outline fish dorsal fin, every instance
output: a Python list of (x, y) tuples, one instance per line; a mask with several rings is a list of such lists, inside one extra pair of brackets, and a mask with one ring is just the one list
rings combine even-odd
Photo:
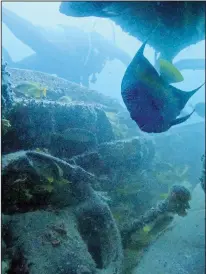
[(144, 50), (148, 40), (148, 38), (141, 46), (138, 51), (138, 53), (137, 51), (138, 56), (143, 56)]
[(184, 79), (181, 73), (173, 64), (168, 61), (163, 59), (159, 59), (159, 72), (164, 81), (170, 84), (171, 83), (175, 83), (182, 82)]
[(150, 33), (148, 37), (143, 43), (139, 49), (135, 57), (136, 60), (137, 55), (138, 57), (143, 56), (144, 50), (146, 45), (151, 37), (157, 29), (159, 27), (160, 23), (158, 23), (153, 29)]
[(178, 106), (180, 111), (184, 108), (189, 99), (206, 83), (204, 83), (197, 88), (191, 91), (184, 91), (179, 89), (172, 86), (170, 86), (170, 87), (172, 91), (173, 96), (178, 100)]
[[(122, 93), (124, 93), (133, 86), (133, 87), (136, 86), (137, 82), (141, 82), (141, 84), (149, 86), (149, 87), (159, 81), (159, 75), (158, 73), (148, 60), (144, 56), (144, 50), (147, 43), (151, 36), (155, 31), (159, 25), (159, 22), (156, 27), (152, 30), (150, 34), (144, 43), (140, 47), (127, 68), (124, 75), (122, 80), (121, 87)], [(147, 89), (148, 90), (152, 90), (151, 88)]]
[(188, 119), (189, 119), (192, 114), (193, 114), (195, 110), (194, 109), (191, 113), (185, 116), (177, 118), (169, 124), (171, 125), (169, 126), (172, 126), (183, 123), (184, 122)]

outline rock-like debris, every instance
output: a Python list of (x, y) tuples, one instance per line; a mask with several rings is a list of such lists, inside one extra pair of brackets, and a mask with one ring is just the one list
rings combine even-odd
[[(10, 244), (14, 250), (20, 250), (18, 258), (13, 257), (11, 262), (10, 269), (21, 271), (16, 273), (110, 273), (121, 273), (123, 259), (120, 234), (108, 206), (93, 188), (91, 187), (95, 178), (78, 166), (73, 166), (61, 160), (50, 155), (31, 151), (21, 151), (3, 156), (2, 163), (2, 176), (3, 186), (2, 190), (4, 198), (2, 202), (2, 211), (9, 218), (8, 225), (10, 231), (13, 239)], [(45, 184), (53, 186), (51, 193), (49, 188), (45, 187), (44, 192), (36, 190)], [(54, 181), (49, 180), (48, 171), (53, 171)], [(24, 194), (24, 202), (27, 204), (20, 203), (19, 197)], [(23, 174), (28, 177), (22, 178)], [(14, 191), (17, 187), (18, 191)]]

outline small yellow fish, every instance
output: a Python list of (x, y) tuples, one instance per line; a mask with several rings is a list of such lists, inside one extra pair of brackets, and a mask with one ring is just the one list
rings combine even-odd
[(119, 188), (115, 191), (118, 193), (122, 195), (127, 195), (127, 190), (126, 192), (125, 188)]
[(46, 97), (46, 95), (47, 89), (42, 87), (37, 83), (27, 82), (22, 82), (22, 83), (17, 85), (14, 89), (14, 92), (23, 94), (28, 97), (32, 97), (37, 98)]
[(10, 122), (8, 121), (10, 120), (3, 119), (1, 120), (2, 124), (2, 133), (3, 135), (6, 134), (11, 126)]
[(179, 172), (179, 176), (182, 177), (188, 172), (189, 168), (190, 167), (186, 166), (185, 167), (182, 172)]
[(4, 119), (2, 119), (2, 125), (4, 126), (11, 127), (11, 125), (9, 121), (10, 120)]
[(163, 59), (159, 59), (159, 71), (161, 76), (166, 82), (171, 83), (175, 83), (182, 82), (184, 79), (180, 71), (172, 64), (168, 61)]
[(59, 180), (58, 183), (61, 184), (71, 184), (73, 183), (69, 181), (63, 178)]
[(58, 176), (61, 177), (63, 177), (63, 170), (60, 168), (58, 164), (54, 163), (57, 168), (58, 172)]
[(41, 148), (36, 148), (35, 151), (38, 152), (43, 152), (48, 154), (49, 152), (48, 153), (48, 149), (44, 148), (40, 149)]
[(123, 214), (117, 212), (112, 214), (114, 218), (117, 222), (120, 222), (121, 221), (123, 216), (121, 215)]
[(42, 187), (44, 191), (46, 191), (50, 193), (54, 190), (54, 187), (51, 185), (43, 185)]
[(72, 99), (68, 96), (64, 96), (60, 97), (57, 101), (63, 103), (71, 103), (72, 101)]
[(159, 195), (161, 199), (165, 199), (168, 198), (168, 193), (162, 193)]
[(105, 112), (106, 115), (108, 119), (112, 121), (113, 122), (117, 122), (118, 120), (117, 114), (113, 112)]
[(47, 179), (49, 183), (53, 183), (54, 179), (53, 177), (47, 177)]
[(152, 227), (148, 225), (146, 225), (143, 227), (143, 231), (146, 233), (149, 233), (151, 231)]

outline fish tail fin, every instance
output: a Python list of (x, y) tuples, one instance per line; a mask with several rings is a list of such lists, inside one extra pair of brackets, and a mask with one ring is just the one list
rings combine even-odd
[(185, 106), (191, 97), (206, 83), (204, 83), (197, 88), (191, 91), (186, 91), (186, 92), (176, 88), (172, 86), (170, 86), (172, 89), (173, 94), (178, 98), (179, 104), (179, 109), (182, 110)]
[(197, 88), (191, 91), (187, 92), (188, 96), (188, 101), (201, 87), (205, 85), (205, 83), (204, 83)]
[(192, 114), (193, 114), (195, 110), (194, 109), (191, 113), (185, 116), (177, 118), (170, 123), (170, 125), (171, 127), (175, 125), (180, 124), (184, 122), (189, 119)]
[(205, 85), (205, 83), (204, 83), (197, 88), (188, 92), (184, 92), (184, 100), (183, 100), (185, 104), (183, 105), (187, 105), (186, 104), (189, 100), (201, 87)]
[(42, 92), (44, 97), (46, 97), (47, 89), (45, 88), (44, 87)]

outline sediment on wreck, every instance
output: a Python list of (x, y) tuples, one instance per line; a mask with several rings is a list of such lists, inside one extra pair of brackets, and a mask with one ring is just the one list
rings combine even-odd
[[(114, 139), (112, 128), (104, 112), (97, 107), (81, 103), (72, 103), (68, 105), (62, 105), (61, 103), (44, 101), (39, 102), (34, 100), (26, 100), (17, 103), (8, 114), (8, 118), (12, 125), (12, 127), (3, 140), (3, 153), (8, 152), (16, 151), (20, 149), (27, 149), (46, 148), (53, 151), (55, 156), (65, 156), (61, 147), (56, 147), (53, 142), (55, 142), (54, 138), (55, 134), (60, 134), (70, 128), (78, 128), (87, 130), (94, 134), (95, 134), (98, 143), (100, 143)], [(59, 142), (58, 146), (64, 146), (64, 144)], [(69, 147), (65, 152), (69, 153)], [(69, 157), (68, 153), (67, 157)]]
[(10, 77), (10, 73), (8, 71), (7, 67), (7, 63), (2, 60), (1, 73), (2, 77), (1, 96), (2, 112), (2, 116), (5, 116), (7, 111), (12, 107), (13, 99), (13, 95), (11, 87)]
[(127, 66), (131, 59), (129, 55), (116, 45), (105, 38), (97, 32), (93, 31), (89, 34), (78, 27), (65, 25), (58, 25), (57, 28), (47, 28), (33, 25), (30, 21), (25, 19), (8, 9), (2, 6), (2, 18), (3, 22), (10, 30), (15, 37), (33, 50), (33, 54), (17, 62), (13, 62), (8, 52), (4, 47), (2, 52), (5, 59), (11, 67), (23, 69), (30, 69), (47, 73), (55, 74), (59, 77), (69, 80), (77, 84), (82, 84), (88, 88), (91, 82), (90, 78), (92, 77), (95, 83), (99, 73), (101, 73), (108, 59), (111, 60), (117, 59), (125, 65)]
[[(4, 222), (11, 235), (10, 242), (7, 238), (7, 246), (13, 250), (13, 254), (18, 251), (19, 258), (16, 262), (15, 269), (21, 269), (27, 273), (76, 273), (81, 272), (96, 273), (97, 269), (101, 273), (121, 273), (123, 259), (120, 234), (108, 206), (91, 186), (95, 180), (94, 176), (77, 166), (71, 165), (59, 159), (47, 154), (30, 151), (20, 151), (15, 153), (5, 155), (2, 159), (2, 172), (3, 190), (2, 212), (7, 218)], [(13, 270), (15, 257), (10, 257), (10, 271)], [(55, 177), (53, 182), (49, 181), (48, 172)]]
[(161, 57), (170, 61), (183, 49), (189, 46), (205, 39), (205, 6), (204, 2), (161, 2), (157, 1), (147, 2), (136, 1), (130, 2), (119, 1), (107, 2), (102, 3), (82, 2), (81, 4), (74, 2), (62, 2), (59, 9), (62, 14), (69, 16), (80, 17), (85, 16), (94, 16), (106, 18), (108, 14), (114, 14), (114, 16), (109, 16), (109, 18), (122, 28), (126, 32), (143, 42), (146, 41), (152, 30), (156, 27), (155, 32), (149, 39), (148, 44), (153, 47), (155, 51), (160, 53)]

